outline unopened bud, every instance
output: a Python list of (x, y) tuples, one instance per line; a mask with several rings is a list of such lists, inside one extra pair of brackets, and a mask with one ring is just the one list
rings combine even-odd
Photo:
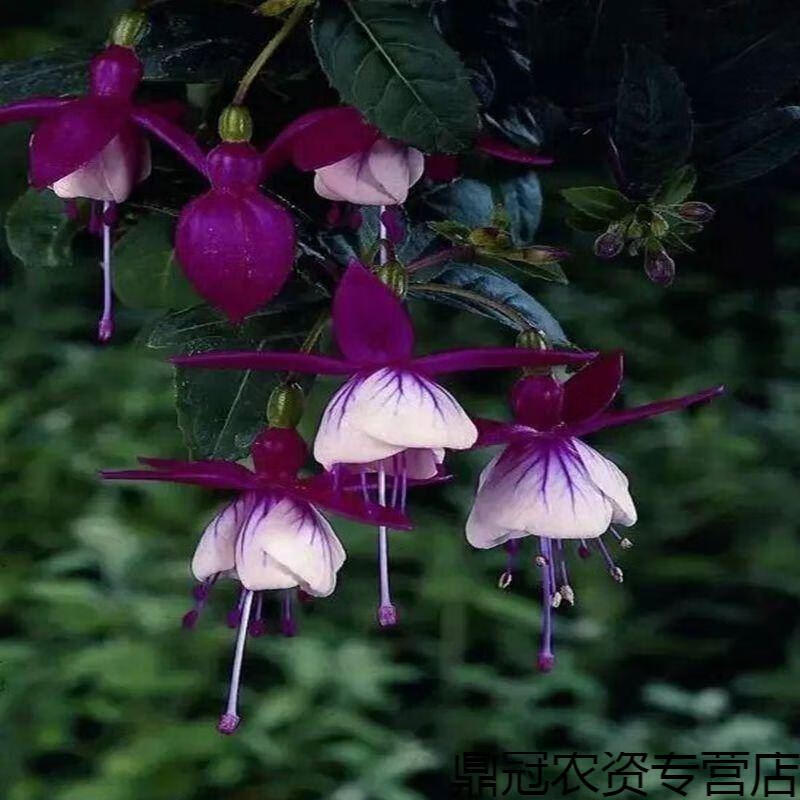
[(225, 142), (235, 143), (240, 142), (249, 142), (253, 133), (253, 122), (249, 111), (245, 106), (237, 105), (232, 105), (225, 108), (220, 114), (218, 124), (218, 131), (221, 139)]
[(660, 245), (655, 247), (649, 246), (646, 250), (644, 264), (645, 271), (649, 279), (653, 282), (662, 286), (668, 286), (673, 282), (675, 274), (675, 263), (671, 256)]
[(526, 349), (542, 350), (547, 349), (547, 342), (545, 334), (540, 330), (533, 328), (529, 328), (519, 333), (516, 340), (516, 347)]
[(660, 214), (654, 211), (650, 224), (650, 229), (652, 234), (657, 237), (662, 237), (669, 231), (669, 225), (666, 219)]
[(303, 416), (305, 400), (303, 389), (296, 383), (277, 385), (272, 391), (269, 398), (267, 408), (267, 418), (270, 426), (276, 428), (295, 428)]
[(611, 225), (604, 233), (597, 237), (594, 243), (594, 253), (599, 258), (607, 260), (613, 259), (621, 253), (624, 247), (625, 242), (625, 238), (618, 225)]
[(638, 239), (642, 237), (645, 232), (642, 223), (637, 220), (633, 220), (628, 226), (627, 231), (627, 236), (631, 239)]
[(701, 223), (709, 222), (715, 216), (715, 209), (711, 206), (705, 203), (697, 201), (690, 201), (680, 205), (677, 210), (678, 215), (683, 219), (690, 222)]
[(110, 37), (112, 44), (132, 49), (142, 34), (147, 24), (147, 17), (142, 11), (128, 11), (121, 14), (117, 19), (112, 28)]
[(379, 279), (397, 296), (401, 298), (405, 296), (408, 286), (408, 274), (404, 266), (399, 262), (395, 260), (391, 260), (377, 268), (376, 273)]

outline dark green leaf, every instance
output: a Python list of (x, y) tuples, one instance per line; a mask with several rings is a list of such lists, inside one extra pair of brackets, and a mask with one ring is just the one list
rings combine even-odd
[(690, 102), (683, 85), (675, 70), (654, 53), (641, 46), (627, 48), (624, 69), (618, 92), (617, 115), (614, 138), (620, 156), (627, 192), (637, 195), (649, 193), (657, 188), (671, 171), (683, 165), (690, 152), (692, 140), (692, 124)]
[(617, 221), (632, 211), (633, 205), (619, 192), (611, 188), (599, 186), (592, 186), (588, 187), (578, 187), (562, 190), (561, 194), (568, 203), (584, 215), (600, 220), (610, 222)]
[(605, 230), (607, 226), (605, 222), (589, 215), (583, 213), (579, 211), (575, 211), (565, 219), (566, 224), (572, 229), (581, 233), (599, 233)]
[(767, 111), (731, 126), (703, 144), (698, 150), (700, 160), (699, 164), (705, 184), (717, 188), (756, 178), (778, 167), (800, 152), (800, 106), (788, 106)]
[(427, 205), (448, 220), (462, 224), (470, 228), (479, 227), (489, 224), (494, 206), (491, 188), (481, 181), (469, 178), (462, 178), (449, 184), (444, 185), (427, 194), (424, 199)]
[(70, 266), (73, 262), (72, 241), (80, 226), (76, 222), (68, 218), (64, 212), (64, 202), (51, 191), (37, 191), (30, 188), (17, 200), (7, 213), (5, 223), (7, 242), (11, 252), (28, 267), (44, 267), (49, 268)]
[(154, 214), (138, 221), (117, 243), (113, 250), (114, 280), (114, 291), (125, 305), (133, 308), (150, 309), (184, 308), (202, 302), (191, 286), (174, 257), (172, 238), (173, 220), (165, 215)]
[(36, 95), (50, 96), (66, 94), (76, 94), (85, 91), (87, 84), (87, 68), (89, 60), (97, 49), (90, 47), (73, 47), (44, 53), (22, 61), (13, 61), (0, 64), (0, 103), (5, 104)]
[(695, 186), (697, 179), (696, 171), (692, 165), (687, 164), (672, 173), (662, 185), (654, 197), (655, 202), (666, 205), (672, 205), (680, 203), (687, 199), (691, 194)]
[[(433, 283), (465, 290), (508, 306), (525, 318), (530, 325), (543, 331), (553, 344), (568, 345), (568, 340), (561, 326), (548, 310), (511, 280), (485, 267), (459, 264), (451, 267), (440, 274)], [(425, 291), (417, 288), (412, 284), (409, 290), (411, 294), (483, 315), (501, 322), (518, 330), (523, 329), (519, 324), (500, 311), (470, 299), (458, 296)]]
[(347, 0), (320, 3), (315, 16), (313, 38), (319, 59), (329, 79), (345, 102), (356, 107), (386, 134), (426, 151), (456, 152), (469, 148), (478, 132), (477, 100), (470, 86), (468, 75), (455, 52), (443, 41), (423, 12), (399, 0), (361, 0), (357, 4)]
[(509, 232), (515, 245), (526, 246), (532, 244), (540, 223), (542, 208), (542, 197), (540, 184), (536, 172), (529, 171), (524, 174), (501, 182), (500, 189), (503, 206), (509, 218)]

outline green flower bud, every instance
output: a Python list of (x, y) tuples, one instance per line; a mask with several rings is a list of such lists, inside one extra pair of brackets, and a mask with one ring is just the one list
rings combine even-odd
[(660, 214), (654, 211), (650, 225), (650, 230), (653, 235), (660, 238), (666, 234), (669, 229), (669, 225), (666, 219)]
[(253, 130), (252, 118), (249, 111), (245, 106), (236, 105), (232, 105), (225, 108), (220, 115), (218, 125), (219, 135), (224, 142), (249, 142), (252, 136)]
[(515, 346), (524, 349), (547, 349), (547, 342), (545, 334), (541, 331), (535, 328), (529, 328), (520, 332), (517, 337)]
[(136, 43), (144, 31), (147, 24), (147, 17), (142, 11), (127, 11), (120, 15), (112, 28), (110, 38), (112, 44), (120, 46), (132, 48)]
[(677, 211), (680, 217), (685, 220), (690, 222), (702, 224), (711, 220), (715, 213), (714, 208), (704, 202), (696, 201), (689, 201), (678, 206)]
[(644, 227), (641, 222), (637, 220), (633, 220), (629, 225), (627, 231), (627, 236), (631, 239), (639, 239), (643, 237), (645, 233)]
[(295, 382), (290, 384), (280, 384), (273, 389), (268, 400), (267, 415), (268, 422), (271, 427), (282, 428), (294, 428), (300, 421), (303, 415), (305, 402), (304, 392), (300, 385)]
[(376, 274), (379, 279), (395, 293), (398, 297), (404, 298), (407, 291), (408, 285), (408, 274), (403, 264), (395, 260), (391, 260), (378, 267)]

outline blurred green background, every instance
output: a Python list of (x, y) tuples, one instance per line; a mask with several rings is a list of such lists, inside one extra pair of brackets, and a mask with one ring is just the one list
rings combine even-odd
[[(70, 270), (24, 271), (3, 248), (0, 270), (0, 793), (3, 800), (305, 800), (411, 800), (446, 796), (453, 756), (466, 750), (499, 751), (698, 753), (702, 751), (800, 752), (800, 659), (798, 538), (800, 443), (800, 293), (796, 266), (800, 250), (800, 197), (796, 167), (716, 198), (718, 217), (698, 242), (698, 254), (680, 260), (675, 287), (665, 291), (646, 282), (638, 263), (572, 259), (569, 287), (528, 287), (551, 308), (575, 341), (598, 348), (626, 349), (625, 404), (642, 403), (724, 381), (730, 393), (712, 406), (605, 433), (592, 440), (630, 475), (641, 518), (631, 534), (637, 546), (621, 558), (626, 583), (618, 587), (593, 559), (576, 567), (577, 606), (557, 613), (557, 669), (548, 676), (537, 675), (538, 593), (533, 569), (524, 570), (506, 593), (495, 588), (504, 554), (471, 551), (462, 528), (484, 452), (453, 457), (457, 481), (443, 489), (419, 491), (412, 501), (418, 529), (392, 540), (393, 581), (402, 624), (389, 634), (375, 629), (375, 533), (357, 526), (337, 524), (350, 555), (335, 595), (304, 610), (298, 638), (267, 637), (248, 643), (240, 733), (227, 739), (214, 731), (227, 686), (233, 634), (223, 623), (234, 588), (221, 586), (195, 632), (182, 632), (179, 618), (190, 607), (188, 562), (194, 543), (221, 498), (187, 487), (101, 485), (96, 469), (131, 465), (137, 455), (182, 456), (185, 452), (175, 423), (170, 369), (133, 340), (143, 317), (122, 311), (119, 339), (105, 349), (93, 343), (101, 273), (87, 257)], [(101, 37), (122, 2), (32, 0), (0, 9), (0, 59), (18, 58), (76, 38)], [(509, 343), (509, 333), (462, 315), (417, 307), (420, 337), (433, 345)], [(543, 176), (547, 213), (542, 240), (590, 253), (590, 242), (565, 232), (556, 189), (597, 180), (597, 176), (561, 167)], [(25, 188), (27, 130), (20, 126), (0, 130), (0, 205), (4, 208)], [(503, 415), (507, 377), (465, 379), (454, 386), (473, 413)], [(313, 397), (318, 409), (334, 384), (320, 381)], [(671, 797), (652, 774), (650, 797)], [(704, 782), (689, 786), (689, 798), (707, 797)]]

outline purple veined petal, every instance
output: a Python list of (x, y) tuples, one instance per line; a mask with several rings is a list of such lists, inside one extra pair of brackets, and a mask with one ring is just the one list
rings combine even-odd
[[(484, 476), (475, 499), (474, 516), (483, 526), (491, 526), (498, 531), (526, 531), (532, 534), (554, 538), (596, 538), (606, 531), (617, 509), (602, 487), (608, 488), (608, 481), (601, 486), (583, 460), (579, 450), (569, 437), (539, 437), (509, 445)], [(601, 473), (604, 480), (609, 476)]]
[(414, 342), (413, 328), (409, 315), (399, 298), (384, 284), (361, 264), (352, 260), (337, 288), (333, 304), (333, 332), (340, 350), (350, 362), (366, 366), (407, 360), (411, 356)]
[(570, 433), (575, 436), (581, 436), (608, 427), (627, 424), (665, 413), (682, 409), (714, 398), (724, 393), (725, 387), (720, 385), (686, 396), (670, 399), (625, 410), (604, 413), (576, 425), (570, 426)]
[(516, 147), (505, 141), (486, 135), (482, 135), (476, 141), (475, 148), (481, 152), (504, 161), (535, 166), (548, 166), (554, 163), (554, 158), (530, 152)]
[(380, 185), (393, 200), (394, 204), (402, 204), (407, 198), (409, 189), (419, 181), (424, 171), (425, 158), (423, 154), (415, 148), (381, 138), (376, 141), (370, 149), (368, 155), (369, 171)]
[(493, 446), (501, 444), (508, 444), (518, 439), (532, 436), (536, 433), (529, 427), (511, 422), (503, 422), (482, 418), (473, 417), (472, 419), (478, 431), (478, 438), (472, 448), (479, 448)]
[(309, 374), (344, 375), (352, 374), (358, 367), (345, 361), (325, 356), (292, 352), (269, 351), (265, 352), (245, 351), (222, 351), (185, 356), (171, 357), (170, 362), (178, 366), (212, 369), (256, 370), (297, 372)]
[(623, 376), (623, 353), (618, 351), (613, 353), (603, 354), (569, 378), (563, 386), (563, 398), (562, 419), (569, 425), (581, 422), (597, 415), (606, 409), (619, 391)]
[(0, 125), (5, 124), (42, 118), (60, 110), (65, 106), (73, 102), (75, 98), (71, 97), (56, 98), (44, 97), (42, 98), (31, 98), (6, 105), (0, 107)]
[(30, 142), (30, 168), (31, 182), (35, 188), (44, 188), (75, 171), (89, 162), (117, 135), (129, 119), (131, 108), (129, 104), (108, 98), (84, 97), (73, 101), (45, 118), (36, 128)]
[[(365, 502), (361, 496), (341, 486), (337, 487), (328, 479), (319, 476), (290, 486), (285, 486), (280, 489), (297, 500), (326, 510), (339, 516), (370, 526), (384, 526), (398, 530), (411, 530), (413, 525), (406, 515), (393, 508)], [(360, 490), (361, 485), (360, 480), (358, 484)]]
[(126, 124), (114, 138), (96, 155), (88, 162), (75, 171), (55, 182), (51, 187), (56, 195), (64, 199), (83, 198), (113, 203), (121, 203), (127, 200), (135, 185), (149, 176), (151, 168), (150, 150), (149, 144), (142, 134), (133, 126)]
[(629, 491), (629, 482), (627, 476), (611, 461), (594, 449), (577, 438), (573, 438), (571, 442), (596, 486), (604, 493), (612, 505), (612, 523), (628, 526), (634, 525), (637, 520), (637, 512)]
[(227, 572), (235, 568), (235, 560), (234, 549), (236, 540), (242, 528), (248, 519), (254, 500), (253, 494), (244, 494), (229, 504), (212, 519), (204, 531), (194, 553), (191, 565), (192, 573), (198, 581), (203, 581), (217, 574)]
[(235, 556), (237, 573), (245, 588), (256, 590), (299, 587), (309, 594), (319, 597), (329, 596), (335, 589), (337, 573), (345, 561), (345, 551), (327, 520), (310, 504), (287, 497), (274, 496), (259, 502), (253, 510), (236, 543)]
[(312, 171), (339, 161), (354, 153), (367, 150), (380, 135), (378, 130), (367, 123), (356, 109), (349, 107), (335, 107), (313, 111), (299, 117), (283, 129), (264, 152), (262, 157), (265, 174), (269, 174), (290, 160), (300, 171)]
[(131, 118), (134, 122), (155, 136), (180, 155), (202, 175), (206, 175), (206, 155), (191, 135), (153, 106), (141, 106), (132, 108)]
[(414, 368), (433, 375), (451, 372), (484, 369), (501, 369), (526, 366), (545, 366), (581, 364), (592, 360), (597, 356), (597, 352), (573, 352), (549, 350), (535, 350), (523, 348), (496, 348), (486, 347), (446, 351), (417, 358), (412, 361)]
[(254, 190), (237, 193), (213, 189), (185, 206), (181, 214), (175, 236), (176, 256), (185, 273), (197, 291), (213, 305), (221, 310), (234, 322), (241, 322), (246, 315), (263, 305), (278, 293), (291, 272), (295, 253), (295, 234), (292, 218), (281, 206)]

